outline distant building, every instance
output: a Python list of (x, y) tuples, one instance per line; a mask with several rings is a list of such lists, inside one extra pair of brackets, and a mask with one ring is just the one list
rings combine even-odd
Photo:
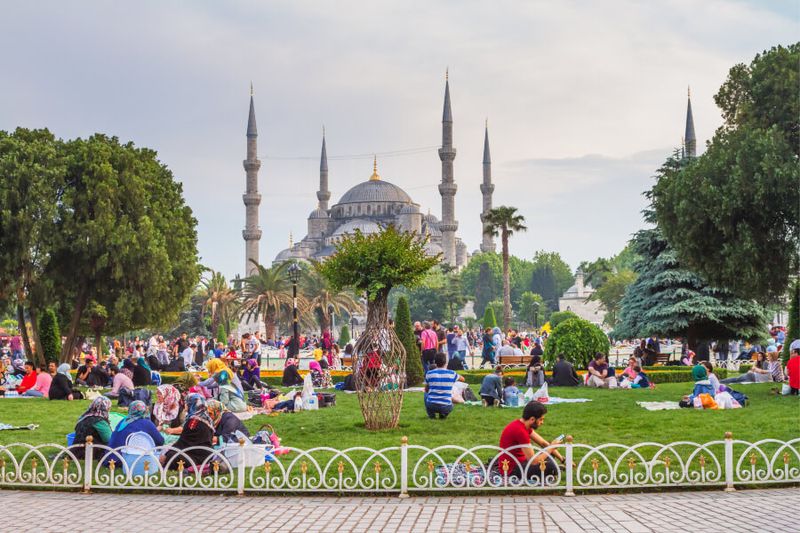
[(605, 316), (605, 311), (599, 301), (587, 299), (595, 292), (590, 284), (585, 284), (583, 271), (579, 269), (576, 274), (575, 284), (568, 289), (559, 300), (559, 311), (571, 311), (579, 317), (588, 321), (598, 326), (602, 327)]

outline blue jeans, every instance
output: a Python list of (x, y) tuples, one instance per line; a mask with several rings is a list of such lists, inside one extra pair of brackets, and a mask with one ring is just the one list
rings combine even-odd
[(42, 392), (36, 390), (30, 389), (21, 394), (23, 395), (21, 396), (38, 397), (42, 397), (44, 396)]
[(453, 408), (452, 404), (448, 405), (439, 404), (426, 402), (425, 405), (428, 417), (434, 419), (438, 413), (440, 419), (444, 419), (451, 413)]

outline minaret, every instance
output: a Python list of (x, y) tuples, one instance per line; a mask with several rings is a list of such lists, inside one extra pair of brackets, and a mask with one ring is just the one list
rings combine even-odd
[(331, 195), (328, 189), (328, 170), (326, 146), (325, 133), (325, 129), (323, 125), (323, 134), (320, 164), (320, 178), (319, 189), (316, 194), (319, 202), (318, 207), (324, 211), (328, 211), (328, 202)]
[(687, 89), (687, 106), (686, 123), (684, 139), (686, 157), (690, 157), (691, 158), (696, 157), (696, 141), (695, 130), (693, 120), (690, 89)]
[[(483, 229), (486, 229), (485, 219), (492, 207), (492, 196), (494, 189), (491, 177), (491, 163), (488, 133), (488, 118), (487, 120), (485, 130), (484, 148), (483, 157), (483, 181), (480, 187), (483, 200), (483, 207), (481, 215), (481, 221), (484, 222)], [(496, 249), (493, 235), (484, 232), (482, 236), (482, 243), (480, 247), (482, 252), (495, 252)]]
[(261, 196), (258, 192), (258, 174), (261, 164), (257, 157), (257, 132), (252, 83), (251, 82), (249, 114), (247, 128), (247, 158), (242, 162), (246, 173), (246, 191), (242, 198), (246, 209), (246, 221), (245, 228), (242, 233), (245, 241), (246, 255), (245, 274), (249, 276), (257, 273), (257, 268), (252, 261), (259, 262), (259, 243), (262, 233), (259, 226), (259, 207), (261, 200)]
[(454, 202), (457, 186), (454, 182), (453, 169), (453, 161), (457, 153), (453, 145), (453, 123), (449, 87), (449, 76), (446, 72), (446, 80), (442, 126), (442, 146), (438, 151), (442, 166), (442, 180), (439, 186), (439, 191), (442, 198), (442, 218), (439, 228), (442, 234), (442, 246), (444, 253), (444, 263), (454, 267), (457, 265), (455, 234), (458, 224), (454, 216)]

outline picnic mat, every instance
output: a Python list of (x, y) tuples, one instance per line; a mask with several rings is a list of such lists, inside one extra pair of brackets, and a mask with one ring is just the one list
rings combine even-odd
[(4, 431), (9, 430), (7, 431), (22, 430), (35, 430), (40, 426), (37, 424), (30, 424), (22, 426), (14, 426), (4, 423), (0, 423), (0, 431)]
[(680, 409), (679, 403), (672, 401), (660, 401), (652, 402), (638, 401), (637, 404), (649, 411), (670, 410)]

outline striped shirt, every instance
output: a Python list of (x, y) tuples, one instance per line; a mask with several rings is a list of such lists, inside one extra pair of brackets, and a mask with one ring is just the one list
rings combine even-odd
[(454, 383), (458, 380), (458, 375), (454, 371), (444, 368), (436, 368), (427, 372), (425, 376), (425, 381), (428, 386), (428, 391), (426, 399), (427, 403), (443, 405), (452, 405), (452, 391)]

